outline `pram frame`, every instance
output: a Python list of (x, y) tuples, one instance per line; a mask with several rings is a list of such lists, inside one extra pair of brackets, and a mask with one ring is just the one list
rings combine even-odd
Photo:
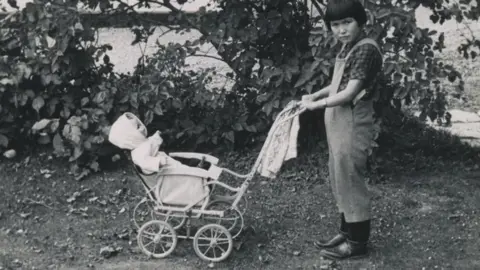
[[(174, 238), (187, 239), (191, 239), (190, 230), (190, 224), (191, 218), (199, 218), (204, 215), (208, 215), (217, 216), (221, 218), (225, 216), (225, 211), (232, 210), (238, 214), (242, 222), (242, 227), (240, 231), (243, 229), (243, 218), (238, 205), (240, 201), (243, 197), (262, 161), (263, 155), (270, 145), (273, 136), (267, 136), (267, 140), (263, 145), (257, 158), (256, 159), (252, 168), (247, 174), (243, 174), (218, 166), (219, 159), (213, 156), (206, 154), (190, 152), (180, 152), (168, 153), (172, 157), (194, 159), (207, 161), (216, 169), (220, 170), (220, 174), (212, 178), (208, 171), (198, 168), (185, 168), (177, 169), (173, 168), (166, 171), (162, 170), (155, 175), (158, 177), (173, 175), (188, 175), (207, 179), (206, 185), (211, 186), (210, 193), (198, 201), (182, 207), (163, 205), (156, 197), (154, 189), (159, 188), (159, 184), (150, 189), (143, 177), (140, 170), (134, 165), (134, 171), (141, 180), (150, 200), (154, 202), (156, 206), (154, 211), (167, 211), (165, 221), (157, 221), (168, 224), (169, 217), (178, 217), (183, 218), (180, 227), (184, 225), (185, 219), (187, 223), (187, 231), (186, 235), (176, 235), (175, 231), (172, 234)], [(208, 210), (210, 195), (217, 185), (235, 193), (231, 195), (216, 196), (216, 200), (211, 201), (233, 201), (228, 209), (224, 210)], [(271, 132), (275, 133), (278, 127), (285, 122), (302, 113), (306, 109), (298, 107), (296, 104), (282, 110), (277, 116), (271, 128)], [(222, 171), (235, 177), (245, 179), (245, 181), (238, 187), (233, 187), (217, 180)], [(209, 258), (204, 254), (199, 254), (198, 237), (198, 231), (194, 238), (194, 248), (198, 256), (205, 260), (216, 261), (220, 261), (226, 258), (229, 254), (223, 254), (221, 258)], [(198, 230), (207, 229), (208, 226), (227, 230), (224, 232), (232, 242), (232, 237), (227, 229), (219, 224), (212, 223), (204, 226)], [(170, 254), (171, 250), (156, 257), (162, 258)], [(139, 229), (139, 242), (142, 228), (152, 222), (147, 222)], [(198, 208), (194, 208), (202, 199), (204, 203)], [(128, 152), (125, 152), (129, 160), (133, 163)], [(231, 246), (233, 243), (229, 245), (229, 252), (231, 252)], [(292, 114), (286, 115), (292, 111)]]

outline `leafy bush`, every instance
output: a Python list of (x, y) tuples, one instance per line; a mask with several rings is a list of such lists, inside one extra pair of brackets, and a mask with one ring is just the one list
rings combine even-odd
[[(60, 5), (52, 2), (43, 3), (27, 3), (25, 8), (18, 12), (13, 13), (0, 22), (0, 142), (3, 147), (27, 143), (35, 138), (40, 144), (47, 144), (51, 142), (58, 146), (63, 142), (62, 135), (74, 142), (80, 144), (78, 129), (92, 128), (84, 122), (100, 120), (103, 113), (96, 111), (86, 111), (81, 108), (95, 94), (98, 87), (107, 84), (113, 67), (105, 56), (103, 65), (95, 62), (111, 47), (107, 45), (97, 45), (93, 29), (87, 24), (82, 23), (75, 7), (64, 4)], [(59, 149), (59, 154), (70, 156), (71, 162), (76, 160), (83, 154), (83, 148), (78, 147)], [(36, 128), (41, 127), (39, 135), (32, 136), (31, 128), (40, 119), (57, 119), (49, 122), (38, 123)], [(85, 141), (85, 147), (89, 148), (89, 143), (98, 144), (102, 140), (93, 136), (89, 142)], [(100, 136), (100, 131), (96, 130), (94, 136)], [(92, 168), (98, 167), (92, 163)]]
[(245, 106), (241, 99), (222, 89), (207, 89), (205, 85), (211, 81), (212, 70), (198, 71), (188, 70), (185, 61), (187, 50), (178, 44), (158, 45), (158, 51), (139, 65), (133, 75), (115, 74), (107, 53), (111, 45), (97, 45), (95, 38), (95, 30), (87, 23), (81, 21), (76, 7), (57, 5), (45, 0), (46, 5), (30, 3), (18, 13), (14, 13), (2, 21), (0, 72), (0, 143), (3, 147), (19, 145), (52, 144), (56, 155), (68, 157), (77, 178), (85, 177), (90, 171), (99, 171), (99, 158), (113, 156), (119, 151), (107, 142), (109, 127), (123, 112), (130, 111), (139, 115), (150, 130), (159, 129), (171, 147), (194, 149), (209, 146), (231, 146), (235, 141), (235, 131), (248, 130), (255, 133), (261, 127), (250, 124), (245, 116)]
[[(34, 140), (41, 144), (53, 144), (56, 155), (69, 157), (76, 175), (80, 178), (99, 169), (99, 157), (110, 158), (116, 151), (106, 140), (109, 127), (114, 120), (125, 111), (133, 111), (148, 125), (149, 130), (161, 130), (169, 146), (178, 149), (207, 149), (236, 146), (241, 147), (264, 136), (275, 116), (289, 101), (305, 93), (317, 90), (327, 84), (339, 45), (322, 26), (313, 24), (323, 18), (324, 0), (312, 0), (319, 15), (315, 18), (310, 18), (304, 1), (265, 0), (261, 1), (239, 0), (213, 0), (219, 8), (209, 11), (203, 6), (197, 14), (186, 14), (169, 0), (145, 1), (132, 5), (116, 0), (80, 0), (91, 9), (99, 7), (106, 15), (118, 12), (135, 18), (139, 25), (131, 28), (136, 37), (132, 44), (145, 41), (154, 33), (152, 22), (139, 16), (133, 9), (159, 3), (170, 10), (169, 24), (164, 26), (178, 33), (196, 28), (201, 34), (199, 38), (183, 44), (158, 45), (158, 50), (153, 56), (141, 58), (133, 75), (115, 74), (107, 53), (111, 46), (97, 44), (96, 31), (89, 23), (80, 19), (75, 2), (40, 0), (0, 21), (0, 145), (5, 147)], [(365, 1), (371, 22), (366, 29), (378, 38), (385, 52), (385, 74), (380, 79), (381, 94), (376, 97), (379, 116), (385, 118), (401, 109), (402, 104), (417, 103), (422, 110), (422, 116), (434, 118), (442, 117), (445, 112), (445, 92), (430, 83), (445, 78), (455, 82), (461, 77), (454, 67), (441, 62), (434, 56), (444, 48), (444, 37), (441, 33), (435, 41), (435, 32), (417, 27), (412, 14), (421, 4), (433, 10), (432, 20), (441, 22), (454, 18), (460, 21), (464, 18), (478, 19), (478, 11), (466, 1), (447, 7), (443, 1)], [(198, 47), (208, 42), (214, 46), (221, 60), (230, 66), (232, 73), (226, 75), (236, 82), (231, 89), (205, 87), (215, 74), (215, 70), (190, 71), (184, 62), (187, 57), (204, 56)], [(480, 44), (473, 39), (458, 48), (465, 57), (476, 57), (472, 48)], [(310, 114), (310, 121), (322, 126), (316, 114)], [(462, 90), (463, 84), (459, 79), (458, 89)]]
[(165, 46), (157, 43), (157, 51), (153, 55), (145, 57), (145, 64), (140, 66), (133, 75), (137, 83), (131, 85), (122, 101), (129, 99), (133, 112), (142, 117), (150, 129), (159, 130), (170, 148), (192, 149), (217, 147), (221, 146), (230, 147), (235, 143), (235, 131), (239, 131), (244, 128), (256, 132), (256, 127), (247, 123), (245, 116), (245, 104), (231, 92), (215, 87), (211, 89), (206, 87), (211, 81), (215, 71), (211, 69), (201, 70), (190, 70), (186, 64), (187, 50), (179, 44), (171, 43)]
[[(310, 18), (304, 1), (291, 0), (287, 1), (273, 0), (256, 1), (244, 0), (214, 0), (206, 6), (200, 8), (197, 14), (187, 14), (172, 2), (182, 5), (183, 1), (160, 0), (162, 1), (143, 1), (138, 5), (146, 7), (158, 4), (171, 10), (169, 21), (177, 32), (197, 29), (201, 34), (200, 38), (184, 45), (190, 54), (199, 55), (196, 46), (209, 41), (216, 49), (221, 59), (232, 68), (236, 82), (232, 91), (244, 99), (248, 113), (254, 119), (265, 118), (267, 126), (272, 121), (276, 114), (287, 102), (303, 93), (314, 91), (326, 85), (332, 70), (334, 57), (340, 48), (338, 44), (321, 24), (314, 26), (313, 22), (322, 22), (326, 0), (310, 0), (318, 16)], [(479, 12), (471, 0), (451, 4), (447, 1), (379, 1), (361, 0), (368, 11), (369, 19), (368, 32), (379, 40), (385, 54), (385, 84), (378, 86), (393, 92), (376, 97), (379, 104), (401, 108), (403, 104), (415, 104), (422, 112), (422, 117), (430, 117), (434, 120), (444, 116), (446, 108), (446, 92), (434, 83), (447, 79), (452, 82), (456, 81), (459, 93), (464, 89), (461, 75), (453, 66), (443, 63), (435, 56), (444, 49), (444, 34), (420, 28), (416, 25), (414, 13), (421, 6), (431, 9), (433, 13), (430, 18), (432, 22), (441, 24), (448, 20), (456, 19), (460, 23), (463, 19), (477, 20)], [(117, 7), (98, 0), (83, 0), (91, 9), (100, 6), (104, 12), (129, 12), (135, 17), (134, 6), (123, 3)], [(473, 36), (467, 37), (464, 44), (459, 45), (458, 51), (465, 57), (476, 58), (475, 48), (480, 46)], [(138, 18), (148, 29), (152, 22)], [(217, 9), (206, 10), (212, 3)]]

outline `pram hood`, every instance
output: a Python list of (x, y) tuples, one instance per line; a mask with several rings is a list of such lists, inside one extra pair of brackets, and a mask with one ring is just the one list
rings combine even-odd
[[(141, 122), (139, 118), (132, 113), (126, 112), (117, 119), (112, 125), (110, 130), (108, 139), (111, 143), (120, 148), (123, 149), (133, 150), (147, 140), (147, 130), (145, 125)], [(160, 134), (156, 134), (157, 139), (161, 140)], [(160, 140), (159, 145), (162, 143)]]

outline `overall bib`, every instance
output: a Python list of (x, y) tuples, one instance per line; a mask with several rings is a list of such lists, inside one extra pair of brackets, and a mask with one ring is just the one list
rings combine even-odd
[[(346, 222), (360, 222), (370, 219), (371, 198), (365, 180), (365, 176), (368, 153), (373, 137), (374, 112), (372, 99), (365, 100), (361, 100), (361, 96), (366, 92), (361, 91), (355, 99), (350, 103), (329, 108), (327, 107), (325, 111), (325, 122), (329, 153), (329, 179), (339, 212), (344, 214)], [(330, 96), (334, 95), (338, 92), (344, 71), (346, 61), (352, 52), (357, 47), (364, 44), (371, 44), (381, 51), (376, 42), (368, 37), (355, 44), (346, 57), (342, 59), (337, 57), (331, 84)]]

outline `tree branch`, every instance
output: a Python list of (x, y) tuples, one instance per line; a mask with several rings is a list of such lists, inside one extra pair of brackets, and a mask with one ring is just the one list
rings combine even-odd
[(186, 56), (186, 58), (191, 57), (202, 57), (214, 59), (219, 61), (226, 62), (222, 58), (211, 55), (205, 54), (192, 54), (194, 55), (190, 55)]
[[(233, 68), (233, 64), (229, 58), (225, 55), (220, 52), (219, 51), (220, 46), (222, 46), (222, 42), (216, 42), (213, 40), (209, 40), (212, 44), (217, 50), (218, 54), (223, 58), (223, 62), (225, 62), (235, 73), (235, 69)], [(211, 34), (208, 31), (203, 28), (198, 26), (190, 20), (184, 16), (183, 18), (186, 23), (192, 28), (198, 30), (203, 36), (207, 37)], [(150, 2), (155, 3), (156, 3), (161, 5), (169, 9), (173, 12), (177, 13), (183, 13), (184, 15), (184, 12), (172, 5), (170, 0), (163, 0), (163, 3), (162, 3), (155, 0)]]
[(314, 5), (316, 9), (319, 13), (322, 18), (326, 17), (325, 16), (323, 11), (321, 7), (320, 8), (320, 4), (316, 1), (318, 0), (311, 0), (313, 5)]

